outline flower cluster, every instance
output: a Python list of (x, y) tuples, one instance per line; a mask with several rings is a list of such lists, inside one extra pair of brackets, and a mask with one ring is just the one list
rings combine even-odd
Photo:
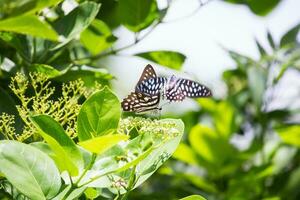
[[(23, 120), (24, 126), (21, 134), (17, 134), (13, 128), (14, 118), (15, 117), (4, 114), (0, 117), (0, 131), (4, 134), (6, 139), (15, 139), (19, 141), (23, 141), (35, 134), (35, 127), (31, 122), (29, 117), (33, 114), (44, 114), (49, 115), (62, 125), (70, 137), (77, 137), (75, 125), (80, 108), (80, 104), (78, 102), (79, 98), (90, 94), (84, 84), (82, 80), (72, 81), (66, 84), (62, 84), (61, 93), (60, 95), (56, 90), (56, 89), (48, 79), (47, 75), (40, 73), (30, 73), (28, 80), (24, 74), (18, 73), (13, 77), (10, 84), (10, 88), (20, 101), (20, 105), (17, 105), (17, 109), (22, 120)], [(10, 123), (6, 122), (10, 120)]]
[(140, 134), (151, 133), (154, 137), (158, 137), (163, 139), (169, 139), (175, 137), (179, 134), (179, 132), (175, 127), (176, 125), (172, 122), (153, 119), (137, 117), (126, 117), (128, 118), (121, 119), (119, 125), (118, 132), (121, 133), (126, 134), (130, 134), (131, 130), (136, 129), (139, 133)]

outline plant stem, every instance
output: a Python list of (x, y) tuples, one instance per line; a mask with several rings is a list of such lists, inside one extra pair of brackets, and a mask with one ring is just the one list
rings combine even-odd
[(88, 170), (90, 170), (95, 162), (97, 155), (98, 154), (93, 153), (92, 156), (91, 160), (89, 164), (85, 169), (79, 178), (75, 183), (76, 187), (82, 179), (84, 177)]

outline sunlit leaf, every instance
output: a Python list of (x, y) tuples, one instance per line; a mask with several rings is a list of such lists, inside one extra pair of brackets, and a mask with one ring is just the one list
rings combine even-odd
[(80, 167), (83, 167), (83, 160), (82, 156), (80, 152), (73, 141), (65, 132), (63, 128), (59, 123), (49, 116), (45, 115), (36, 115), (31, 117), (32, 121), (38, 130), (39, 134), (44, 138), (51, 148), (56, 155), (57, 163), (61, 171), (65, 170), (69, 171), (71, 175), (77, 175)]
[(8, 31), (22, 34), (26, 34), (47, 39), (56, 41), (58, 39), (58, 35), (57, 34), (52, 28), (49, 24), (39, 19), (37, 16), (33, 15), (22, 15), (12, 18), (10, 18), (0, 21), (0, 31)]
[(191, 165), (197, 165), (198, 163), (197, 156), (193, 150), (187, 145), (183, 143), (180, 143), (178, 147), (174, 153), (172, 157), (179, 160), (187, 163)]
[(130, 30), (134, 32), (138, 32), (152, 24), (153, 21), (159, 17), (159, 15), (156, 2), (155, 0), (120, 0), (119, 3), (119, 11), (121, 23), (125, 26)]
[(215, 108), (214, 119), (214, 121), (217, 132), (225, 138), (227, 138), (232, 134), (234, 133), (234, 121), (236, 116), (234, 112), (233, 108), (228, 102), (224, 101), (219, 103), (218, 104)]
[(26, 13), (27, 14), (31, 13), (32, 14), (45, 8), (48, 7), (55, 5), (62, 1), (63, 0), (16, 0), (12, 1), (1, 1), (0, 7), (0, 11), (4, 12), (9, 16), (15, 16)]
[(180, 142), (181, 139), (183, 135), (184, 129), (184, 125), (182, 121), (181, 120), (169, 119), (164, 119), (160, 121), (172, 123), (176, 124), (175, 125), (175, 130), (178, 131), (178, 135), (176, 137), (172, 138), (161, 144), (156, 148), (144, 159), (137, 165), (137, 169), (138, 169), (141, 175), (138, 180), (139, 181), (135, 184), (135, 188), (141, 184), (146, 180), (164, 163), (175, 151)]
[(93, 54), (98, 54), (102, 52), (104, 50), (112, 46), (112, 45), (116, 40), (117, 39), (112, 33), (110, 29), (103, 21), (96, 19), (90, 24), (90, 25), (87, 29), (82, 32), (80, 38), (81, 43)]
[(186, 56), (178, 52), (172, 51), (149, 51), (151, 52), (146, 52), (137, 54), (135, 55), (154, 62), (167, 67), (172, 68), (170, 69), (180, 70), (186, 58)]
[(78, 137), (80, 141), (84, 141), (95, 137), (104, 135), (109, 130), (114, 130), (117, 128), (121, 114), (121, 108), (120, 103), (117, 97), (111, 91), (111, 90), (106, 87), (105, 88), (95, 93), (87, 99), (84, 103), (81, 108), (78, 116), (77, 125)]
[(121, 141), (127, 140), (129, 138), (127, 135), (121, 134), (112, 134), (108, 135), (105, 135), (87, 140), (84, 141), (79, 143), (79, 145), (93, 153), (100, 154), (115, 145)]
[(199, 195), (190, 195), (192, 196), (188, 196), (180, 199), (181, 200), (207, 200), (205, 198)]
[(59, 191), (61, 185), (61, 181), (59, 172), (51, 158), (41, 151), (29, 145), (28, 145), (14, 141), (0, 141), (0, 170), (11, 183), (15, 187), (22, 193), (31, 199), (36, 200), (44, 200), (53, 198)]
[(300, 126), (298, 125), (292, 125), (290, 126), (289, 126), (278, 128), (276, 130), (280, 137), (285, 143), (290, 144), (296, 146), (300, 148)]

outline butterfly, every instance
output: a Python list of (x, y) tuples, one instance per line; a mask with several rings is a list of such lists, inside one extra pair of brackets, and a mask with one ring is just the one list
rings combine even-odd
[(193, 98), (204, 97), (208, 97), (212, 96), (212, 94), (211, 90), (207, 87), (197, 82), (187, 79), (175, 77), (174, 75), (169, 78), (163, 77), (155, 77), (145, 80), (141, 82), (136, 87), (136, 92), (138, 92), (149, 95), (157, 95), (161, 93), (162, 93), (164, 98), (165, 97), (169, 102), (178, 101), (182, 101), (187, 97)]
[(149, 63), (144, 69), (140, 78), (135, 88), (135, 92), (130, 93), (126, 98), (125, 97), (121, 103), (121, 104), (123, 111), (141, 113), (149, 111), (158, 110), (162, 110), (160, 109), (162, 108), (158, 107), (160, 100), (160, 93), (154, 94), (155, 95), (150, 94), (146, 94), (141, 92), (139, 92), (138, 85), (142, 84), (143, 82), (153, 78), (157, 78), (157, 76), (153, 68)]

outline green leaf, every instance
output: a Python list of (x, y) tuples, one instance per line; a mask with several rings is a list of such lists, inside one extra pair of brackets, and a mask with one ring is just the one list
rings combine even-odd
[(198, 163), (197, 156), (193, 150), (187, 145), (183, 143), (180, 143), (178, 147), (174, 153), (172, 157), (179, 160), (189, 164), (192, 165), (196, 165), (197, 167)]
[(46, 75), (50, 78), (52, 78), (60, 75), (61, 73), (57, 70), (51, 66), (43, 64), (34, 64), (32, 65), (27, 68), (29, 72), (36, 72), (41, 73)]
[(159, 13), (157, 7), (156, 1), (154, 0), (120, 0), (119, 3), (119, 10), (120, 18), (121, 22), (125, 27), (134, 32), (138, 32), (152, 24), (153, 21), (159, 17)]
[(11, 47), (12, 47), (17, 50), (18, 53), (24, 58), (30, 59), (31, 55), (30, 49), (29, 46), (28, 40), (27, 40), (25, 35), (19, 35), (14, 33), (6, 32), (0, 32), (0, 39), (2, 39), (7, 44)]
[(280, 0), (251, 0), (247, 1), (243, 0), (226, 0), (227, 2), (241, 4), (245, 4), (250, 8), (252, 12), (258, 15), (263, 16), (267, 15), (269, 13), (279, 4)]
[(271, 35), (270, 31), (267, 31), (267, 38), (270, 45), (274, 50), (276, 47), (276, 45), (273, 38), (272, 33)]
[(182, 200), (207, 200), (205, 198), (199, 195), (192, 195), (179, 199)]
[(35, 200), (40, 200), (51, 199), (58, 193), (61, 186), (61, 181), (59, 172), (56, 167), (52, 159), (47, 156), (46, 154), (35, 148), (29, 145), (28, 145), (14, 141), (0, 141), (0, 170), (5, 176), (12, 185), (29, 198)]
[(300, 125), (290, 125), (292, 126), (288, 126), (277, 128), (276, 129), (276, 130), (280, 137), (283, 141), (285, 143), (296, 146), (300, 148)]
[(110, 80), (114, 79), (113, 78), (113, 76), (111, 74), (104, 72), (88, 70), (71, 70), (57, 77), (55, 77), (55, 80), (63, 82), (70, 81), (74, 81), (80, 79), (83, 81), (85, 86), (88, 87), (94, 87), (96, 82), (101, 84), (102, 85), (108, 85)]
[(49, 145), (55, 154), (57, 163), (61, 171), (67, 170), (73, 176), (78, 175), (79, 169), (83, 167), (83, 159), (81, 154), (79, 150), (73, 141), (65, 132), (62, 126), (52, 118), (46, 115), (36, 115), (31, 117), (31, 120), (34, 124), (38, 130), (38, 132), (45, 140)]
[(295, 44), (297, 40), (297, 36), (300, 30), (300, 24), (298, 24), (292, 28), (286, 33), (283, 36), (280, 41), (280, 47), (283, 47), (288, 45)]
[(87, 140), (83, 141), (84, 142), (79, 142), (79, 145), (93, 153), (100, 154), (117, 144), (121, 141), (127, 140), (129, 137), (129, 136), (122, 134), (115, 134), (111, 135), (111, 134), (109, 135), (105, 135)]
[(86, 187), (82, 187), (74, 189), (71, 193), (66, 199), (67, 200), (72, 200), (77, 199), (81, 196), (84, 191), (85, 191)]
[(182, 121), (181, 120), (173, 119), (162, 119), (164, 120), (160, 120), (160, 122), (166, 122), (174, 124), (175, 126), (174, 128), (170, 129), (170, 132), (176, 130), (178, 133), (175, 137), (171, 138), (166, 141), (161, 141), (146, 158), (141, 161), (137, 166), (137, 168), (139, 171), (140, 176), (137, 182), (134, 187), (136, 187), (135, 188), (141, 184), (151, 176), (162, 164), (168, 160), (175, 151), (177, 148), (183, 135), (184, 131), (184, 125)]
[(0, 21), (0, 31), (8, 31), (22, 34), (26, 34), (51, 40), (55, 41), (59, 38), (58, 37), (57, 33), (53, 30), (51, 26), (45, 22), (40, 20), (37, 16), (33, 15), (22, 15), (12, 18), (10, 18)]
[(114, 131), (118, 126), (119, 121), (121, 114), (120, 103), (116, 95), (111, 92), (111, 90), (106, 87), (105, 88), (95, 93), (86, 100), (82, 106), (79, 113), (78, 118), (77, 125), (78, 137), (80, 141), (84, 141), (96, 137), (104, 135), (108, 130)]
[(64, 45), (77, 36), (84, 30), (89, 26), (96, 16), (100, 8), (100, 5), (93, 2), (88, 1), (81, 4), (65, 16), (57, 21), (56, 21), (54, 25), (55, 29), (59, 34), (60, 35), (64, 36), (65, 38), (63, 42), (58, 44), (53, 50), (59, 48)]
[[(195, 125), (192, 129), (189, 135), (189, 141), (193, 149), (198, 155), (199, 160), (199, 164), (207, 168), (212, 172), (220, 174), (225, 173), (229, 170), (231, 170), (230, 166), (229, 166), (228, 162), (234, 162), (230, 158), (235, 152), (231, 145), (229, 144), (228, 139), (219, 134), (215, 131), (208, 127), (201, 125)], [(225, 168), (228, 167), (228, 169)]]
[(250, 93), (251, 91), (252, 98), (257, 107), (258, 108), (260, 109), (261, 104), (262, 106), (262, 102), (264, 95), (264, 94), (266, 87), (266, 73), (264, 69), (260, 67), (254, 66), (247, 68), (248, 84), (249, 89), (250, 87)]
[(81, 33), (80, 40), (83, 45), (93, 54), (98, 54), (105, 50), (106, 49), (112, 46), (112, 45), (117, 39), (112, 33), (109, 27), (102, 21), (98, 19), (95, 19), (88, 28)]
[(263, 56), (267, 54), (266, 50), (264, 48), (259, 42), (256, 38), (255, 41), (255, 42), (261, 56)]
[(217, 133), (221, 135), (221, 136), (225, 138), (229, 138), (230, 135), (234, 133), (235, 124), (234, 124), (236, 116), (232, 106), (226, 101), (221, 101), (223, 102), (218, 103), (216, 107), (214, 109), (215, 111), (213, 115), (214, 117), (214, 121)]
[(85, 193), (85, 196), (89, 199), (94, 199), (100, 195), (102, 193), (98, 192), (100, 191), (93, 188), (87, 188), (84, 193)]
[(170, 69), (180, 70), (186, 58), (186, 56), (178, 52), (172, 51), (150, 51), (152, 52), (148, 52), (140, 53), (135, 55), (154, 62), (167, 67), (172, 68)]
[(47, 7), (53, 6), (57, 4), (63, 0), (15, 0), (13, 1), (1, 1), (0, 7), (0, 11), (2, 11), (7, 14), (5, 15), (8, 16), (16, 16), (22, 14), (27, 14), (31, 13), (32, 14), (43, 9)]

